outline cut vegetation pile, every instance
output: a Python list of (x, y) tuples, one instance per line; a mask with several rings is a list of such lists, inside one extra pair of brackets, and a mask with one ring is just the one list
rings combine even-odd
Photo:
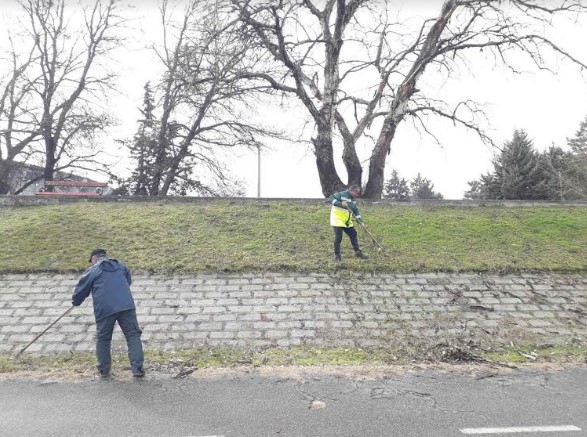
[[(329, 204), (276, 201), (272, 202), (215, 200), (196, 203), (75, 203), (62, 205), (0, 208), (0, 273), (53, 272), (79, 271), (87, 267), (87, 257), (92, 248), (105, 247), (113, 257), (121, 259), (135, 271), (171, 272), (260, 271), (300, 271), (331, 272), (336, 269), (332, 254), (332, 231), (329, 225)], [(348, 238), (343, 239), (343, 258), (348, 268), (354, 271), (405, 272), (493, 272), (544, 271), (578, 273), (587, 272), (587, 207), (480, 207), (396, 205), (361, 203), (361, 211), (370, 230), (387, 250), (387, 254), (378, 252), (366, 234), (358, 227), (363, 250), (371, 257), (368, 261), (354, 260)]]

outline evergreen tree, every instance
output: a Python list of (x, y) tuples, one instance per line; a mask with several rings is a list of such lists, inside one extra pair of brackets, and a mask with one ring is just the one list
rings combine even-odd
[(541, 172), (539, 159), (537, 154), (534, 150), (532, 142), (524, 131), (516, 130), (511, 141), (505, 143), (500, 155), (493, 162), (494, 171), (482, 176), (479, 181), (469, 181), (470, 190), (465, 193), (465, 197), (475, 199), (538, 199), (545, 198), (545, 181)]
[(468, 182), (470, 187), (469, 191), (465, 192), (465, 198), (478, 199), (522, 199), (545, 200), (574, 200), (587, 199), (587, 118), (581, 125), (574, 138), (567, 140), (571, 151), (564, 151), (561, 147), (552, 146), (547, 150), (541, 153), (535, 151), (530, 140), (524, 131), (515, 131), (512, 141), (506, 143), (500, 155), (493, 163), (494, 171), (483, 176), (478, 180)]
[[(482, 182), (478, 180), (474, 180), (472, 181), (468, 181), (469, 189), (468, 191), (465, 191), (464, 196), (465, 199), (482, 199), (486, 198), (482, 195), (483, 186)], [(483, 174), (481, 177), (483, 178)]]
[(157, 134), (156, 129), (156, 121), (154, 113), (155, 106), (154, 103), (153, 93), (149, 82), (144, 85), (144, 93), (143, 106), (140, 110), (142, 117), (138, 122), (139, 127), (132, 140), (124, 140), (120, 142), (129, 149), (131, 158), (133, 158), (136, 164), (130, 177), (125, 179), (112, 176), (113, 181), (120, 186), (114, 190), (113, 194), (120, 195), (140, 195), (145, 196), (150, 194), (149, 189), (152, 178), (155, 155)]
[(148, 189), (151, 179), (155, 153), (157, 133), (155, 130), (156, 121), (154, 115), (154, 106), (153, 94), (148, 81), (144, 88), (144, 94), (143, 107), (141, 110), (142, 118), (139, 122), (139, 129), (133, 140), (133, 143), (129, 147), (132, 157), (136, 159), (137, 165), (131, 176), (131, 194), (136, 195), (149, 195)]
[(500, 193), (500, 191), (497, 180), (494, 173), (490, 173), (481, 176), (480, 180), (470, 181), (468, 183), (471, 189), (465, 193), (464, 197), (468, 199), (497, 199)]
[(498, 199), (535, 199), (544, 198), (542, 194), (543, 190), (538, 158), (531, 141), (523, 130), (515, 130), (512, 141), (506, 143), (499, 157), (494, 161), (495, 175), (499, 189)]
[(566, 140), (569, 146), (570, 146), (573, 153), (578, 154), (584, 153), (587, 154), (587, 117), (580, 124), (580, 128), (576, 133), (574, 138)]
[(409, 183), (405, 178), (400, 178), (397, 170), (393, 170), (391, 176), (386, 182), (384, 186), (384, 198), (400, 201), (408, 201), (413, 199), (417, 200), (422, 199), (443, 199), (442, 194), (434, 191), (434, 184), (432, 184), (430, 180), (422, 177), (420, 173), (413, 179)]
[(565, 200), (570, 198), (570, 190), (568, 173), (572, 158), (572, 154), (563, 150), (559, 147), (551, 146), (549, 149), (538, 155), (539, 169), (542, 182), (540, 186), (540, 197), (544, 199), (557, 200)]
[(567, 140), (571, 150), (571, 154), (569, 161), (568, 168), (566, 172), (568, 188), (567, 195), (569, 199), (587, 199), (587, 117), (581, 122), (579, 130), (576, 133), (574, 138)]
[(384, 188), (384, 193), (383, 197), (387, 199), (391, 199), (401, 201), (408, 201), (410, 198), (410, 192), (408, 182), (403, 178), (400, 179), (397, 170), (393, 170), (390, 179), (385, 183)]
[(418, 175), (410, 182), (411, 198), (416, 200), (431, 199), (442, 199), (443, 197), (441, 193), (434, 192), (434, 184), (432, 184), (430, 180), (422, 177), (419, 172)]

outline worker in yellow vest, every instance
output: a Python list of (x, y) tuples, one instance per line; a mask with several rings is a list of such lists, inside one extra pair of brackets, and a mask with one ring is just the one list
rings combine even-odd
[(332, 205), (330, 217), (330, 223), (333, 228), (335, 236), (334, 243), (334, 251), (335, 259), (338, 263), (342, 263), (341, 254), (342, 233), (345, 232), (349, 237), (356, 257), (362, 259), (367, 259), (367, 256), (362, 253), (359, 246), (357, 233), (353, 226), (353, 214), (360, 223), (363, 222), (355, 201), (356, 197), (360, 197), (361, 189), (359, 185), (351, 185), (348, 190), (333, 194), (329, 199)]

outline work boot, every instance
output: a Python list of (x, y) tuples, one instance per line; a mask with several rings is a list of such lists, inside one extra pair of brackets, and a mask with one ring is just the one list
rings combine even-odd
[(355, 251), (355, 257), (360, 258), (358, 259), (363, 259), (365, 260), (369, 258), (359, 250), (360, 251)]
[(342, 259), (340, 254), (336, 255), (335, 256), (335, 260), (339, 265), (342, 264)]
[(140, 371), (134, 372), (133, 373), (133, 377), (136, 378), (144, 378), (145, 376), (145, 371), (142, 369), (138, 370)]
[(111, 377), (111, 373), (110, 368), (100, 369), (98, 366), (98, 371), (101, 379), (107, 379)]

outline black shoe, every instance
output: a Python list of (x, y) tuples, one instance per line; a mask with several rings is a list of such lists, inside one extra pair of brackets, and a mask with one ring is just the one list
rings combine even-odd
[(355, 257), (362, 259), (368, 259), (368, 257), (359, 250), (355, 252)]
[(335, 255), (335, 261), (339, 264), (343, 263), (342, 262), (342, 260), (341, 255)]
[(106, 379), (110, 377), (111, 377), (111, 373), (110, 368), (106, 369), (102, 369), (98, 368), (98, 371), (101, 378)]
[(140, 372), (133, 373), (133, 377), (136, 378), (144, 378), (145, 376), (145, 371), (143, 370), (138, 371)]

